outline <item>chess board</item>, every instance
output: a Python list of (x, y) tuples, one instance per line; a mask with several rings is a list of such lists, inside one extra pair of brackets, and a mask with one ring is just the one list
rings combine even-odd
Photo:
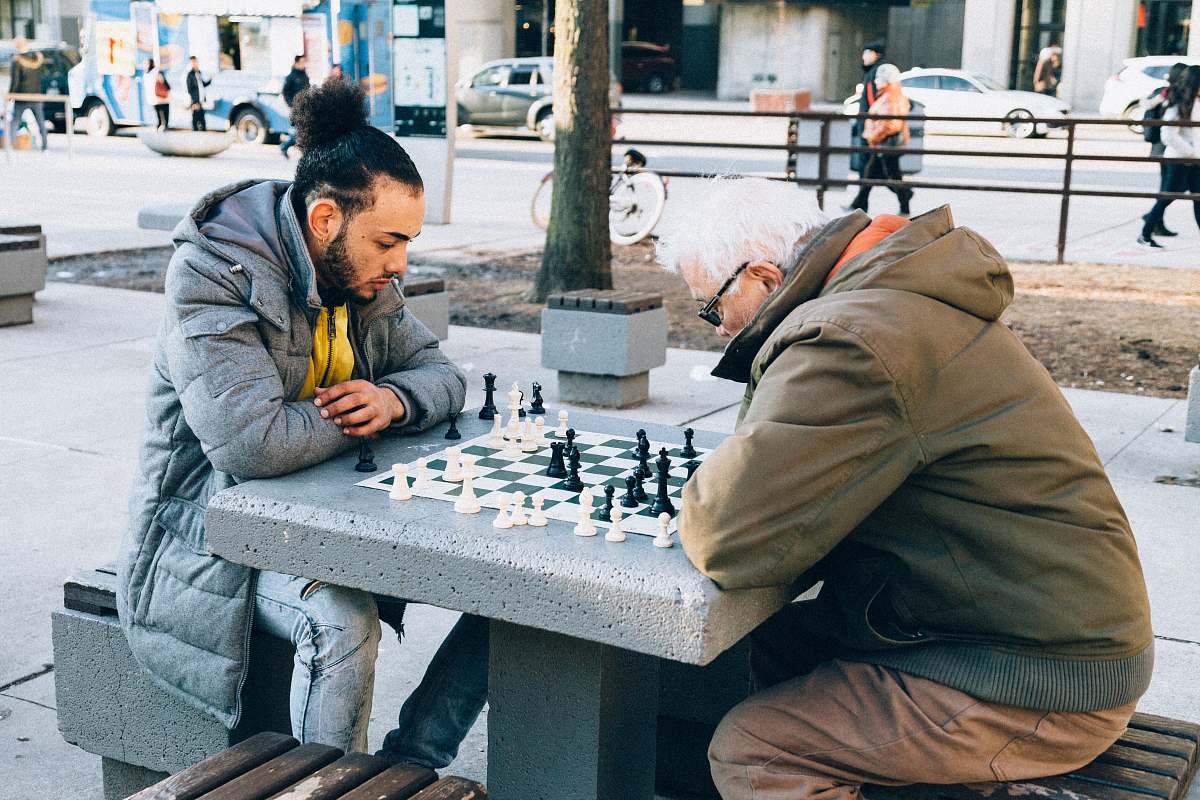
[[(499, 509), (501, 498), (509, 500), (514, 492), (523, 491), (528, 499), (539, 492), (544, 496), (543, 512), (548, 519), (574, 524), (579, 521), (579, 493), (563, 488), (565, 479), (547, 477), (545, 473), (550, 462), (549, 442), (556, 441), (551, 430), (546, 430), (547, 444), (534, 452), (505, 455), (501, 449), (489, 446), (490, 433), (461, 443), (462, 453), (476, 456), (474, 488), (479, 504), (484, 508)], [(580, 450), (580, 477), (584, 484), (593, 488), (593, 517), (601, 535), (611, 525), (600, 520), (598, 514), (605, 504), (604, 485), (615, 486), (614, 506), (619, 504), (626, 491), (624, 479), (639, 464), (633, 453), (637, 443), (635, 438), (576, 430), (574, 443)], [(623, 508), (622, 528), (625, 532), (654, 536), (658, 530), (657, 516), (649, 511), (658, 487), (655, 464), (660, 448), (666, 447), (672, 464), (669, 474), (669, 495), (677, 511), (681, 504), (680, 498), (687, 471), (684, 465), (688, 460), (679, 454), (684, 442), (652, 442), (650, 465), (655, 475), (643, 483), (649, 501), (634, 508)], [(417, 496), (452, 502), (461, 494), (462, 485), (441, 479), (448, 464), (444, 449), (429, 457), (427, 463), (432, 485), (412, 492)], [(354, 485), (386, 491), (392, 488), (393, 475), (390, 469), (359, 482)], [(703, 461), (711, 451), (697, 446), (695, 460)], [(409, 482), (415, 482), (416, 464), (410, 466)], [(526, 500), (527, 514), (532, 501)], [(671, 530), (677, 527), (672, 519)]]

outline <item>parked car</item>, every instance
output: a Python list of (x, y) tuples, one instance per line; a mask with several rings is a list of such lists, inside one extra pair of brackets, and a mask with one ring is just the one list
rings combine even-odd
[[(45, 60), (42, 70), (42, 82), (41, 93), (68, 95), (68, 70), (80, 62), (80, 53), (74, 48), (66, 45), (41, 42), (30, 42), (30, 50), (41, 53)], [(0, 41), (0, 92), (6, 92), (10, 89), (12, 57), (16, 52), (12, 41)], [(47, 123), (53, 123), (53, 127), (56, 132), (65, 132), (66, 116), (63, 105), (51, 103), (45, 107)]]
[[(925, 69), (915, 68), (901, 74), (901, 83), (906, 96), (923, 104), (927, 115), (990, 118), (1004, 118), (1006, 122), (926, 121), (926, 133), (984, 134), (988, 135), (1003, 134), (1016, 138), (1044, 136), (1051, 125), (1026, 121), (1035, 118), (1057, 118), (1070, 114), (1070, 107), (1058, 98), (1033, 92), (1008, 89), (988, 76), (958, 69)], [(847, 114), (858, 114), (858, 92), (845, 100), (844, 109)]]
[[(456, 87), (458, 124), (468, 130), (479, 132), (502, 130), (528, 130), (546, 142), (554, 139), (554, 123), (552, 107), (554, 62), (552, 58), (531, 57), (498, 60), (486, 63), (471, 77), (460, 81)], [(619, 107), (622, 94), (621, 84), (610, 74), (610, 106)]]
[(676, 59), (670, 55), (668, 46), (644, 42), (625, 42), (622, 46), (622, 68), (621, 83), (631, 91), (642, 90), (653, 93), (663, 93), (675, 87), (678, 68)]
[(1178, 62), (1189, 64), (1200, 64), (1200, 58), (1184, 56), (1147, 56), (1126, 59), (1121, 70), (1106, 80), (1104, 93), (1099, 108), (1101, 115), (1110, 118), (1123, 118), (1133, 121), (1140, 121), (1142, 113), (1138, 103), (1157, 89), (1166, 86), (1166, 76), (1171, 66)]

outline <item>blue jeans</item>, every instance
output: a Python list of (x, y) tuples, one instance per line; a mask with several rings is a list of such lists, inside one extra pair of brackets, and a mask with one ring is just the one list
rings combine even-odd
[[(290, 696), (292, 734), (303, 742), (319, 742), (349, 751), (365, 752), (382, 619), (402, 637), (405, 601), (269, 571), (259, 572), (254, 622), (257, 629), (292, 642), (296, 649)], [(439, 770), (455, 758), (459, 746), (485, 704), (487, 694), (488, 620), (464, 614), (442, 643), (421, 682), (402, 706), (397, 728), (389, 733), (379, 754), (393, 762), (413, 763)]]

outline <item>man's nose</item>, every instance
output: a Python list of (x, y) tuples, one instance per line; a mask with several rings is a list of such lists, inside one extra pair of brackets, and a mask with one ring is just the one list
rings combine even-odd
[(407, 270), (407, 254), (403, 253), (396, 257), (390, 260), (386, 267), (388, 274), (398, 278), (403, 278)]

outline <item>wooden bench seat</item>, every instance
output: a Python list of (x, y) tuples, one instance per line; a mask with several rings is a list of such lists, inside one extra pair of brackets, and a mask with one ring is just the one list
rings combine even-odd
[(310, 800), (486, 800), (488, 794), (480, 784), (458, 777), (438, 778), (434, 770), (406, 765), (389, 766), (382, 758), (359, 753), (343, 754), (340, 749), (313, 743), (300, 745), (292, 736), (273, 732), (263, 732), (249, 738), (131, 796), (127, 800)]
[(919, 785), (900, 787), (866, 786), (863, 794), (870, 800), (993, 800), (1000, 798), (1033, 797), (1042, 800), (1183, 800), (1196, 773), (1200, 746), (1200, 725), (1148, 714), (1135, 713), (1124, 735), (1104, 753), (1087, 766), (1065, 775), (1033, 780), (1002, 783), (997, 782), (962, 785)]

